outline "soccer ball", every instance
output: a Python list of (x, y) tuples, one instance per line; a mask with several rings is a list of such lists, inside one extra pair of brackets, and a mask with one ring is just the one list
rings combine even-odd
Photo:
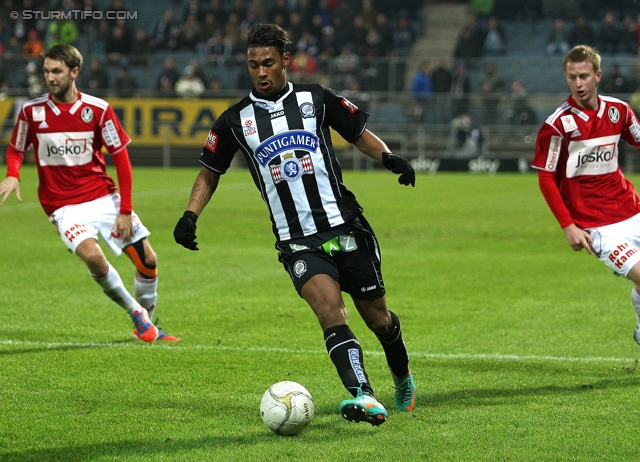
[(260, 413), (263, 421), (267, 427), (279, 435), (293, 435), (297, 434), (306, 428), (314, 416), (314, 405), (312, 397), (306, 388), (297, 382), (289, 381), (281, 381), (270, 386), (263, 395), (260, 405)]

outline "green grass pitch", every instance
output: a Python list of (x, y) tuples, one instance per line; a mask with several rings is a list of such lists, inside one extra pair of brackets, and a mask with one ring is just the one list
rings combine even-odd
[[(132, 338), (130, 318), (100, 292), (82, 263), (65, 248), (37, 202), (35, 168), (23, 167), (22, 204), (12, 196), (0, 211), (0, 461), (243, 461), (516, 460), (638, 460), (638, 433), (640, 429), (640, 348), (631, 337), (636, 322), (630, 303), (631, 282), (616, 277), (592, 256), (572, 252), (539, 192), (535, 174), (419, 174), (416, 189), (398, 186), (395, 175), (382, 171), (345, 173), (345, 183), (356, 194), (380, 240), (388, 304), (400, 316), (419, 392), (416, 411), (404, 414), (394, 410), (392, 382), (379, 345), (346, 299), (351, 324), (365, 351), (365, 363), (378, 398), (390, 411), (388, 422), (378, 428), (344, 421), (337, 413), (338, 403), (347, 396), (324, 349), (322, 333), (313, 314), (296, 293), (277, 259), (267, 212), (246, 170), (228, 172), (198, 223), (199, 252), (191, 252), (173, 243), (172, 231), (185, 206), (197, 169), (134, 168), (134, 207), (152, 233), (150, 240), (159, 257), (159, 316), (167, 332), (183, 338), (179, 344), (145, 344)], [(312, 393), (317, 414), (308, 428), (296, 437), (278, 437), (264, 426), (257, 410), (266, 387), (281, 380), (299, 381)], [(125, 256), (117, 258), (106, 253), (131, 290), (134, 269)]]

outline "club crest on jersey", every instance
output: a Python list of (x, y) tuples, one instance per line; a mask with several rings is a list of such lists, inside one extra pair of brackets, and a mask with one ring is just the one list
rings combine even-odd
[(319, 141), (317, 136), (310, 132), (302, 130), (292, 130), (274, 135), (262, 142), (255, 150), (253, 156), (259, 162), (262, 167), (266, 167), (269, 162), (277, 156), (290, 151), (299, 150), (306, 151), (310, 153), (315, 153), (319, 145)]
[(573, 116), (571, 115), (566, 115), (561, 117), (562, 124), (565, 132), (568, 133), (572, 132), (578, 128), (578, 127)]
[(284, 180), (288, 182), (293, 182), (299, 180), (303, 174), (312, 173), (313, 171), (313, 164), (310, 156), (306, 155), (299, 159), (291, 152), (284, 154), (282, 162), (278, 165), (271, 166), (270, 169), (273, 180), (276, 184)]
[(45, 107), (43, 106), (33, 106), (32, 109), (32, 117), (34, 122), (41, 122), (45, 121)]
[(93, 119), (93, 111), (91, 107), (86, 107), (82, 109), (81, 113), (81, 117), (84, 122), (88, 123), (92, 121)]
[(302, 104), (299, 107), (300, 112), (303, 118), (314, 118), (315, 116), (315, 107), (310, 103), (306, 102)]
[(616, 123), (619, 121), (620, 115), (618, 109), (615, 107), (611, 107), (608, 111), (608, 116), (612, 123)]

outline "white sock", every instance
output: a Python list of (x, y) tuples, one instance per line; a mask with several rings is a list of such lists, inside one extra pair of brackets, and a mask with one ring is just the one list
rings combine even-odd
[(134, 292), (136, 301), (147, 310), (151, 321), (153, 322), (153, 316), (157, 299), (157, 276), (151, 279), (144, 278), (134, 277)]
[(125, 287), (116, 269), (108, 262), (108, 268), (106, 274), (97, 276), (92, 274), (91, 275), (98, 284), (102, 287), (105, 294), (121, 307), (127, 310), (132, 310), (137, 313), (140, 309), (140, 306), (129, 293)]
[(639, 326), (640, 324), (640, 296), (637, 291), (635, 284), (632, 289), (631, 296), (632, 302), (635, 312), (638, 323)]

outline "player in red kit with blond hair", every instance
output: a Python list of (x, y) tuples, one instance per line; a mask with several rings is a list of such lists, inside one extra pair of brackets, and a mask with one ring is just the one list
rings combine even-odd
[(629, 104), (619, 99), (598, 94), (597, 86), (601, 78), (601, 57), (594, 48), (580, 44), (569, 51), (563, 61), (565, 76), (572, 95), (548, 117), (538, 133), (535, 156), (532, 166), (538, 170), (540, 188), (545, 199), (564, 232), (573, 251), (585, 250), (597, 257), (618, 275), (626, 277), (634, 283), (631, 297), (638, 325), (634, 333), (635, 340), (640, 343), (640, 200), (634, 187), (624, 176), (618, 163), (620, 138), (640, 150), (640, 125)]

